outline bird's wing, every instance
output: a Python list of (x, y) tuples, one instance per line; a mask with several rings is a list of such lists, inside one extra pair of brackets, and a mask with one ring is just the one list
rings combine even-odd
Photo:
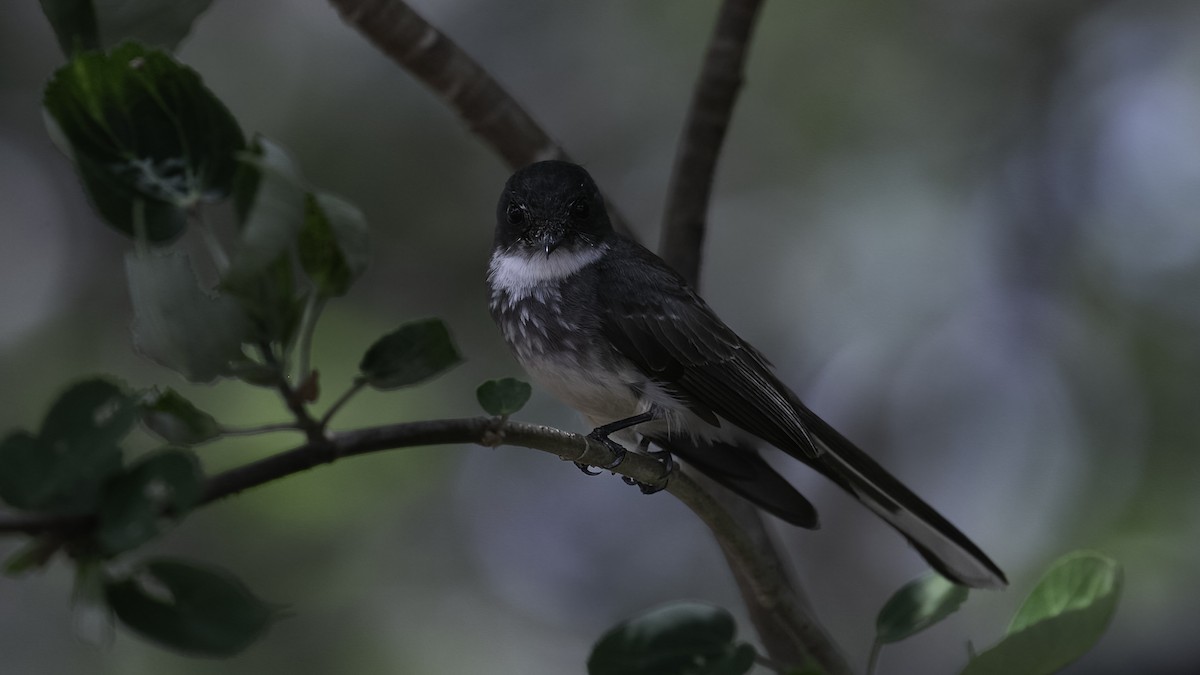
[[(624, 275), (621, 284), (599, 284), (604, 331), (611, 343), (646, 374), (683, 399), (689, 407), (706, 409), (805, 461), (814, 460), (820, 452), (801, 420), (790, 391), (772, 374), (766, 360), (725, 325), (679, 276), (646, 251), (641, 264), (623, 264), (624, 256), (618, 256), (607, 273)], [(621, 290), (631, 288), (656, 288), (655, 296), (649, 298)]]
[[(612, 257), (604, 275), (621, 275), (621, 283), (606, 283), (602, 277), (599, 289), (606, 337), (632, 362), (694, 408), (703, 407), (817, 469), (903, 534), (933, 567), (947, 577), (969, 586), (999, 588), (1007, 583), (1002, 572), (973, 542), (877, 463), (800, 402), (798, 398), (772, 374), (766, 360), (725, 325), (673, 270), (640, 246), (631, 244), (627, 254)], [(630, 288), (655, 288), (654, 297), (642, 297)]]

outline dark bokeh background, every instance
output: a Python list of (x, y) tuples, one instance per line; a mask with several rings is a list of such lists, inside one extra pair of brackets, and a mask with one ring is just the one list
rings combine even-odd
[[(861, 443), (980, 543), (1014, 582), (1008, 593), (977, 593), (952, 621), (884, 652), (880, 673), (952, 672), (964, 662), (968, 639), (979, 649), (993, 642), (1049, 560), (1080, 546), (1107, 552), (1126, 565), (1125, 595), (1106, 639), (1072, 673), (1183, 672), (1199, 664), (1200, 452), (1200, 4), (1193, 1), (956, 0), (804, 2), (768, 2), (717, 181), (703, 278), (705, 295), (727, 321), (762, 349), (811, 405)], [(694, 597), (741, 610), (732, 581), (706, 531), (670, 496), (643, 497), (611, 477), (592, 478), (533, 450), (441, 447), (388, 453), (322, 468), (198, 512), (152, 551), (185, 554), (233, 569), (268, 599), (291, 603), (296, 614), (243, 656), (227, 662), (190, 660), (157, 650), (128, 635), (99, 636), (69, 609), (70, 571), (61, 563), (27, 580), (0, 579), (0, 657), (4, 673), (581, 673), (590, 644), (609, 624), (661, 601)], [(382, 57), (320, 0), (217, 1), (179, 51), (249, 129), (290, 147), (314, 183), (362, 205), (374, 227), (374, 266), (347, 299), (333, 304), (318, 331), (315, 352), (328, 397), (348, 384), (361, 351), (379, 334), (410, 318), (437, 314), (448, 321), (470, 362), (433, 384), (400, 394), (364, 394), (338, 421), (345, 426), (475, 413), (474, 386), (485, 378), (520, 374), (486, 315), (483, 286), (494, 199), (508, 171), (437, 99)], [(69, 165), (46, 138), (39, 106), (41, 86), (62, 58), (35, 2), (7, 2), (0, 16), (0, 316), (0, 428), (34, 425), (57, 390), (83, 373), (110, 372), (136, 385), (172, 384), (232, 425), (280, 421), (285, 413), (270, 395), (233, 383), (194, 388), (131, 352), (121, 257), (129, 244), (92, 216)], [(593, 174), (647, 242), (654, 242), (674, 147), (716, 2), (423, 1), (413, 3), (491, 70)], [(797, 466), (788, 472), (822, 509), (823, 531), (778, 530), (822, 618), (859, 667), (865, 662), (877, 607), (923, 566), (902, 540), (831, 486)], [(288, 446), (294, 439), (278, 436), (208, 445), (201, 453), (214, 470)], [(539, 392), (520, 418), (583, 430), (574, 416)]]

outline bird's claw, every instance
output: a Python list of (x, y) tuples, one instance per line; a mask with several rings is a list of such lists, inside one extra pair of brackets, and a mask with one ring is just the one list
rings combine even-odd
[[(645, 452), (647, 456), (657, 460), (662, 464), (663, 470), (658, 479), (652, 484), (640, 482), (633, 478), (626, 476), (621, 476), (622, 481), (631, 486), (637, 486), (643, 494), (650, 495), (664, 490), (677, 470), (677, 465), (672, 455), (666, 451), (659, 451), (655, 452)], [(643, 444), (643, 449), (648, 444)]]
[[(677, 472), (677, 465), (669, 451), (648, 451), (651, 440), (647, 437), (643, 437), (639, 443), (638, 450), (650, 457), (659, 461), (663, 468), (662, 474), (651, 484), (643, 483), (627, 476), (621, 476), (622, 480), (628, 485), (637, 485), (643, 494), (653, 494), (667, 488), (671, 478)], [(614, 459), (609, 463), (598, 468), (605, 470), (613, 470), (623, 462), (628, 451), (625, 447), (608, 437), (610, 432), (615, 431), (610, 424), (608, 427), (598, 427), (588, 434), (588, 438), (603, 444), (613, 453)], [(587, 475), (597, 475), (603, 471), (592, 471), (589, 465), (576, 461), (575, 465)]]
[(581, 470), (585, 474), (591, 476), (599, 475), (603, 471), (592, 471), (590, 466), (584, 463), (576, 461), (574, 462), (575, 466)]
[(643, 494), (647, 495), (656, 493), (665, 489), (669, 484), (670, 480), (678, 470), (678, 466), (670, 452), (663, 450), (662, 451), (648, 452), (647, 455), (659, 461), (662, 465), (663, 469), (662, 473), (656, 481), (652, 484), (643, 483), (638, 481), (634, 481), (628, 484), (636, 484)]
[(602, 443), (614, 455), (614, 459), (608, 464), (599, 466), (601, 469), (610, 470), (619, 466), (624, 460), (627, 450), (620, 444), (609, 438), (608, 433), (604, 432), (601, 428), (597, 428), (588, 434), (588, 438)]

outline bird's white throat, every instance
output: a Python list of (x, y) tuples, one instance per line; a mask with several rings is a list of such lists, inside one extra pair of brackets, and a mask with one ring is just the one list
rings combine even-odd
[(598, 261), (608, 250), (607, 244), (575, 251), (557, 250), (547, 256), (538, 252), (496, 251), (490, 260), (488, 278), (493, 291), (501, 290), (516, 298), (527, 296), (540, 285), (561, 280)]

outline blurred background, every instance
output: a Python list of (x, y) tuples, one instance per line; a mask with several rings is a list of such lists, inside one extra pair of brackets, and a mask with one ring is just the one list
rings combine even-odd
[[(925, 634), (884, 650), (879, 673), (950, 673), (1001, 636), (1008, 619), (1050, 561), (1076, 547), (1103, 551), (1125, 565), (1126, 589), (1113, 624), (1098, 648), (1068, 673), (1172, 673), (1200, 668), (1200, 490), (1200, 7), (1195, 1), (851, 0), (843, 2), (767, 2), (717, 180), (703, 275), (703, 293), (724, 319), (763, 351), (807, 402), (959, 525), (1010, 574), (1010, 591), (974, 593), (961, 614)], [(204, 509), (144, 553), (189, 555), (234, 571), (264, 598), (290, 604), (296, 613), (240, 658), (219, 662), (181, 658), (120, 632), (115, 639), (84, 630), (70, 608), (71, 568), (60, 563), (27, 579), (0, 578), (0, 652), (4, 673), (236, 674), (241, 673), (581, 673), (591, 644), (610, 624), (661, 602), (697, 598), (743, 612), (733, 582), (704, 526), (667, 494), (644, 497), (611, 476), (590, 478), (542, 453), (512, 448), (441, 447), (384, 453), (327, 466)], [(428, 386), (392, 394), (363, 394), (337, 420), (344, 427), (477, 413), (473, 390), (482, 379), (521, 375), (487, 316), (483, 283), (496, 196), (509, 172), (441, 102), (372, 48), (321, 0), (216, 1), (179, 50), (250, 132), (261, 132), (289, 148), (314, 184), (360, 204), (373, 226), (373, 267), (348, 297), (329, 306), (314, 345), (327, 403), (349, 383), (361, 353), (377, 336), (410, 319), (436, 314), (448, 322), (469, 362)], [(36, 426), (54, 394), (77, 376), (108, 372), (136, 386), (172, 385), (231, 426), (283, 421), (285, 411), (271, 394), (231, 382), (196, 388), (132, 352), (122, 257), (130, 244), (92, 215), (71, 167), (45, 136), (40, 108), (41, 86), (63, 59), (36, 2), (8, 2), (0, 20), (0, 339), (0, 429)], [(593, 175), (647, 244), (654, 245), (675, 145), (717, 2), (688, 0), (565, 3), (548, 0), (414, 0), (413, 5), (481, 61)], [(885, 525), (805, 468), (785, 464), (787, 473), (821, 509), (823, 530), (809, 533), (773, 523), (821, 617), (859, 669), (865, 664), (878, 609), (892, 591), (924, 570), (921, 559)], [(217, 443), (200, 448), (207, 467), (217, 470), (296, 444), (285, 434)], [(538, 391), (518, 418), (585, 431), (573, 414)]]

